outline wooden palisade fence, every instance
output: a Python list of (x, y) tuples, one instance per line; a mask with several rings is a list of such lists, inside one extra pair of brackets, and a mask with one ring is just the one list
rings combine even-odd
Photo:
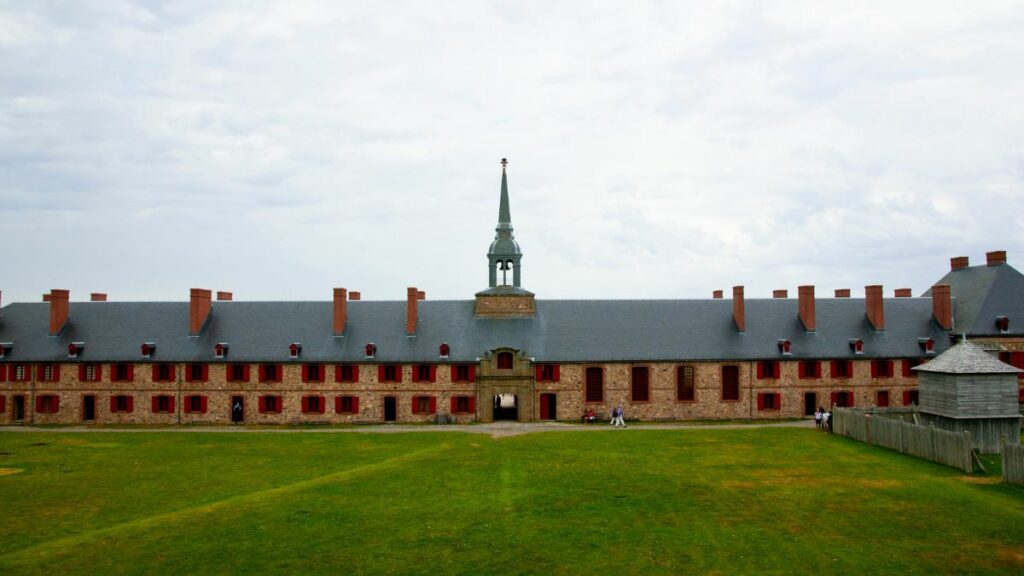
[(1007, 444), (1004, 439), (1002, 450), (1002, 471), (1003, 481), (1009, 483), (1024, 485), (1024, 445), (1019, 445)]
[(972, 442), (969, 432), (959, 433), (911, 423), (863, 410), (847, 408), (836, 408), (833, 413), (833, 428), (834, 432), (862, 442), (886, 448), (959, 469), (973, 474)]

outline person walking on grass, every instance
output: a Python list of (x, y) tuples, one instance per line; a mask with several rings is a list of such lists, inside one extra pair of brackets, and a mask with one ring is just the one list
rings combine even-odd
[(816, 429), (821, 429), (822, 425), (822, 410), (820, 406), (814, 414)]

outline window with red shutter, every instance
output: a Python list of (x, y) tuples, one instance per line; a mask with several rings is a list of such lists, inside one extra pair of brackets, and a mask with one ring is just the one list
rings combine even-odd
[(340, 364), (335, 366), (335, 382), (342, 383), (353, 383), (359, 381), (358, 365), (350, 364)]
[(676, 400), (682, 402), (690, 402), (695, 401), (695, 368), (692, 366), (678, 366), (676, 370), (676, 380), (677, 396)]
[(587, 367), (585, 373), (585, 402), (603, 402), (603, 368), (599, 367)]
[(886, 390), (880, 390), (876, 392), (876, 407), (889, 407), (889, 392)]
[(631, 368), (631, 402), (647, 402), (650, 400), (649, 395), (649, 368), (646, 366), (635, 366)]

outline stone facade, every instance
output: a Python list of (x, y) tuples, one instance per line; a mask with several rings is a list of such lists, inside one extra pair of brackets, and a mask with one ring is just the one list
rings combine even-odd
[[(701, 419), (765, 419), (798, 418), (806, 415), (805, 397), (813, 392), (813, 405), (828, 405), (833, 392), (849, 392), (855, 406), (875, 406), (879, 391), (888, 391), (890, 406), (903, 406), (903, 392), (917, 389), (917, 378), (903, 375), (902, 359), (895, 359), (892, 377), (872, 377), (871, 360), (855, 360), (851, 378), (830, 378), (827, 361), (822, 361), (822, 378), (799, 378), (799, 361), (779, 361), (778, 378), (757, 378), (757, 362), (711, 362), (560, 364), (558, 381), (538, 381), (535, 367), (524, 352), (498, 348), (474, 366), (475, 381), (453, 382), (454, 364), (433, 364), (434, 382), (414, 382), (413, 375), (418, 365), (401, 364), (401, 381), (380, 383), (378, 364), (360, 364), (358, 382), (335, 382), (335, 365), (322, 365), (323, 382), (302, 382), (302, 363), (282, 364), (279, 382), (259, 382), (259, 364), (249, 364), (249, 382), (230, 382), (227, 377), (229, 363), (210, 363), (205, 382), (187, 382), (184, 377), (188, 364), (175, 364), (173, 381), (154, 381), (152, 363), (134, 363), (131, 381), (111, 381), (111, 365), (102, 363), (99, 381), (81, 382), (77, 363), (61, 364), (51, 381), (41, 381), (38, 365), (28, 365), (29, 380), (0, 383), (4, 406), (0, 423), (76, 424), (85, 422), (86, 398), (93, 398), (93, 424), (231, 424), (233, 398), (241, 398), (244, 406), (243, 423), (277, 425), (311, 423), (348, 424), (385, 422), (385, 401), (394, 398), (395, 422), (432, 422), (441, 414), (459, 423), (493, 420), (493, 395), (506, 392), (518, 396), (518, 421), (540, 420), (542, 394), (555, 394), (556, 419), (575, 421), (591, 406), (604, 419), (615, 405), (623, 405), (627, 418), (647, 421)], [(677, 401), (676, 375), (678, 366), (694, 367), (694, 400)], [(632, 367), (645, 366), (649, 374), (648, 401), (633, 401), (631, 390)], [(737, 366), (739, 375), (739, 400), (722, 400), (722, 366)], [(600, 402), (586, 402), (585, 369), (594, 367), (602, 369), (603, 383)], [(358, 397), (358, 413), (336, 413), (335, 398), (343, 396)], [(281, 412), (259, 412), (259, 398), (266, 395), (281, 397)], [(473, 397), (473, 412), (452, 414), (452, 397)], [(111, 397), (119, 395), (132, 397), (132, 412), (112, 412)], [(303, 413), (302, 397), (319, 396), (324, 404), (324, 412)], [(779, 394), (779, 405), (773, 409), (758, 409), (757, 395), (764, 393)], [(186, 406), (188, 396), (206, 396), (206, 413), (190, 413)], [(154, 412), (153, 396), (172, 396), (172, 412)], [(38, 398), (44, 395), (57, 397), (56, 412), (38, 412)], [(433, 398), (434, 411), (414, 412), (414, 397)], [(512, 368), (499, 368), (499, 354), (512, 353)], [(18, 396), (24, 409), (19, 420), (14, 416)]]

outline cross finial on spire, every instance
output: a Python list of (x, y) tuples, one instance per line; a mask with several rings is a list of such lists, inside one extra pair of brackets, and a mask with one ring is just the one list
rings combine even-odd
[(506, 167), (508, 163), (507, 158), (502, 158), (500, 163), (504, 169)]

